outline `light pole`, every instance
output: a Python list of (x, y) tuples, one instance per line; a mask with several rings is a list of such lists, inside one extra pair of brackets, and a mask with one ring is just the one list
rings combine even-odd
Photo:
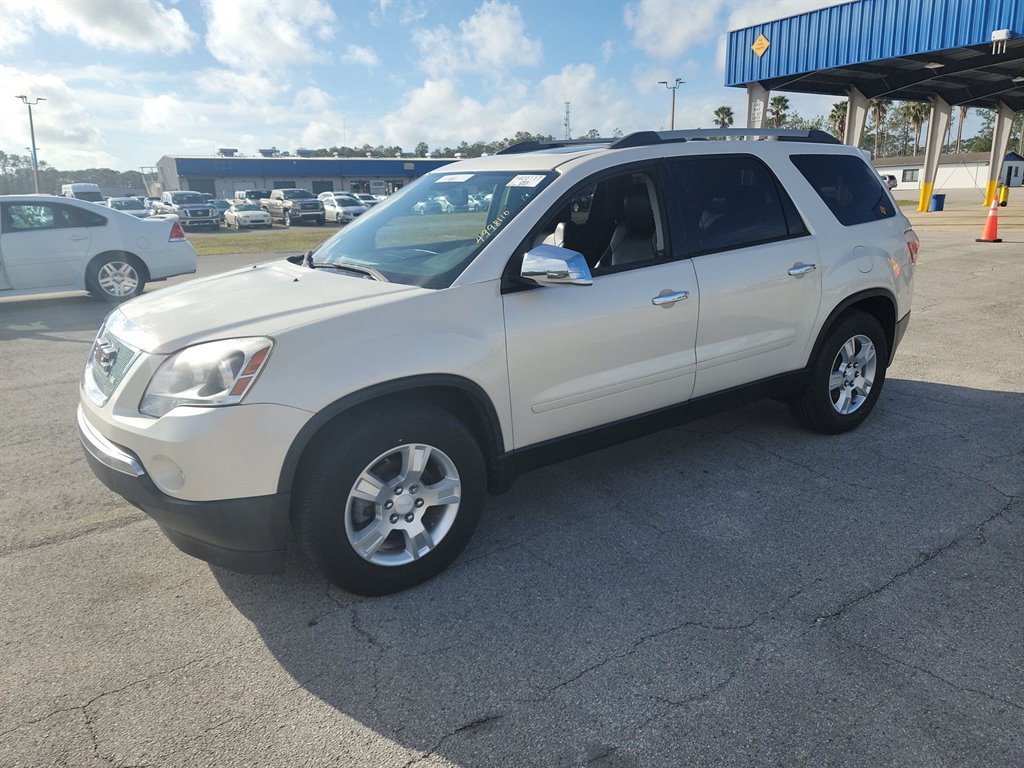
[(33, 101), (29, 101), (28, 96), (20, 95), (15, 97), (19, 99), (28, 107), (32, 148), (32, 163), (35, 193), (39, 195), (38, 165), (36, 148), (34, 134), (34, 126), (32, 114), (32, 106), (37, 104), (41, 101), (46, 100), (45, 98), (37, 98)]
[(675, 78), (674, 85), (669, 85), (668, 81), (657, 81), (661, 84), (665, 85), (671, 92), (671, 107), (670, 130), (674, 130), (675, 105), (676, 99), (676, 91), (684, 81), (680, 78)]

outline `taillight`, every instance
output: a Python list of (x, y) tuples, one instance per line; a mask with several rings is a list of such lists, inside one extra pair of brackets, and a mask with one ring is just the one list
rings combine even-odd
[(911, 263), (916, 265), (920, 246), (920, 242), (915, 232), (912, 229), (905, 232), (905, 237), (911, 261)]
[(175, 221), (170, 232), (169, 241), (183, 241), (187, 239), (185, 231), (179, 221)]

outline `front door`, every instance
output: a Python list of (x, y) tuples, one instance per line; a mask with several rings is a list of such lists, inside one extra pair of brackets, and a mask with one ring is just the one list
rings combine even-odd
[[(692, 393), (695, 373), (695, 344), (699, 298), (693, 263), (688, 259), (671, 259), (657, 174), (651, 168), (599, 180), (577, 191), (561, 210), (552, 213), (526, 248), (543, 241), (585, 254), (594, 274), (592, 286), (550, 286), (507, 292), (503, 295), (514, 440), (517, 449), (686, 401)], [(586, 199), (588, 205), (572, 207), (572, 200)]]

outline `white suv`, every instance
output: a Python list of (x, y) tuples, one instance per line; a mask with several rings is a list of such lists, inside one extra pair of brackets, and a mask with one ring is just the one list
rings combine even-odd
[[(310, 253), (180, 285), (130, 302), (106, 318), (84, 373), (78, 425), (91, 467), (103, 482), (152, 516), (181, 550), (230, 569), (259, 572), (281, 569), (289, 528), (332, 582), (361, 595), (391, 593), (430, 578), (456, 559), (478, 523), (486, 492), (501, 492), (519, 472), (707, 413), (728, 404), (769, 396), (788, 400), (799, 423), (824, 433), (841, 433), (863, 422), (879, 397), (887, 368), (908, 324), (918, 239), (862, 153), (818, 132), (759, 131), (760, 141), (705, 141), (704, 137), (753, 133), (752, 131), (641, 133), (610, 141), (518, 145), (497, 155), (444, 166), (392, 196)], [(442, 216), (419, 216), (423, 203), (443, 195), (456, 209)], [(462, 205), (471, 198), (491, 201), (485, 211)]]

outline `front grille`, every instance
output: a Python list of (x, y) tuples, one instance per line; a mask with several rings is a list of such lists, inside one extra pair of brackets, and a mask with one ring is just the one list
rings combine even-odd
[[(139, 354), (139, 351), (119, 340), (104, 327), (97, 336), (88, 359), (85, 374), (86, 391), (97, 405), (105, 404)], [(95, 387), (89, 386), (90, 381)]]
[(319, 205), (315, 203), (301, 203), (300, 206), (301, 210), (319, 210)]
[(209, 218), (211, 213), (209, 210), (195, 209), (186, 209), (184, 212), (186, 216), (195, 218), (202, 217)]

